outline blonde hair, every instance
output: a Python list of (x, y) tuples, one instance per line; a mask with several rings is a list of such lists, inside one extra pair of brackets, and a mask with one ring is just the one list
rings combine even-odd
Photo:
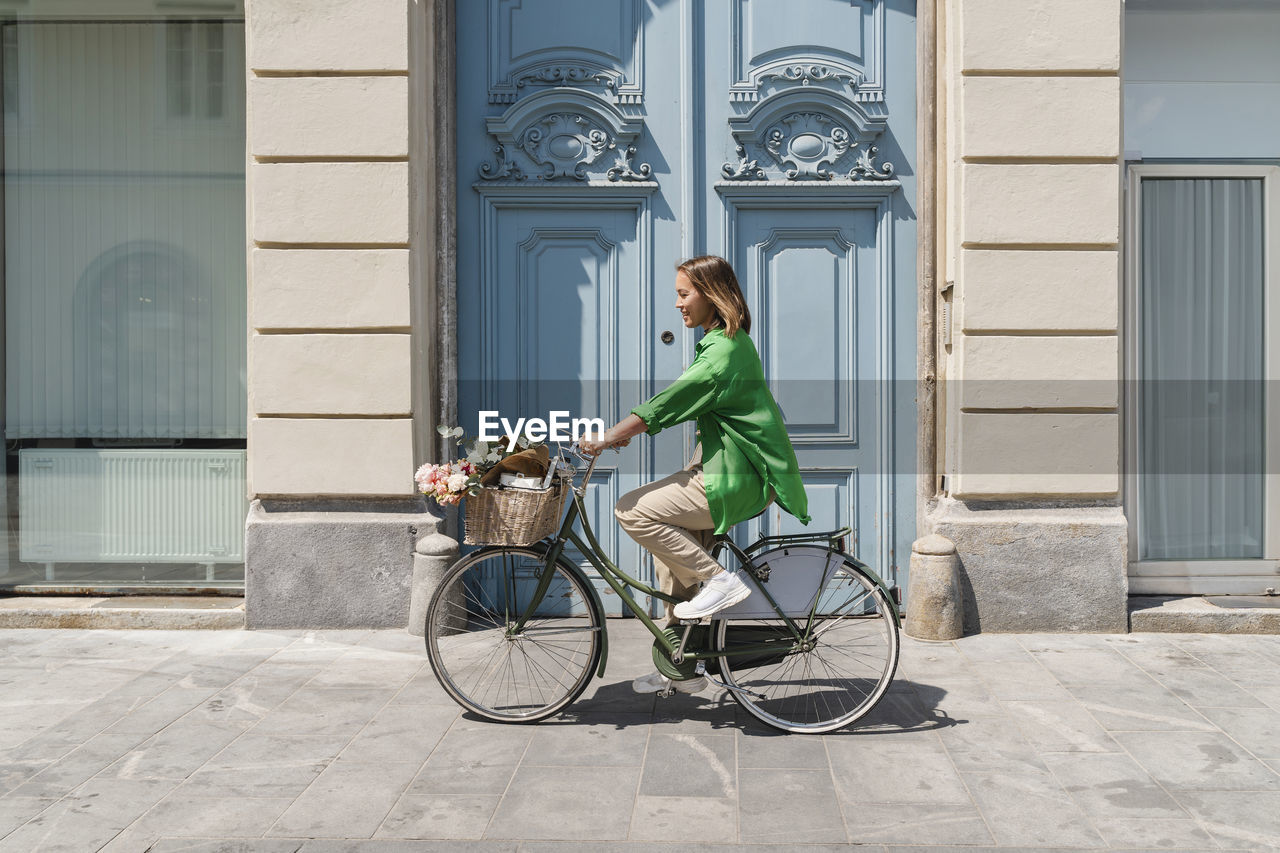
[(689, 259), (677, 265), (677, 271), (685, 273), (691, 283), (703, 297), (712, 303), (716, 312), (716, 325), (722, 327), (726, 337), (731, 338), (739, 328), (750, 334), (751, 317), (737, 278), (731, 266), (724, 258), (707, 255)]

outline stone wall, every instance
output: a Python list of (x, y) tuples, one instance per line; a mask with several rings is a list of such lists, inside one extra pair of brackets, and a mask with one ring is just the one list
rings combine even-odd
[(409, 0), (251, 0), (247, 3), (249, 271), (249, 480), (255, 507), (249, 518), (246, 604), (249, 627), (404, 624), (408, 609), (413, 539), (435, 529), (438, 521), (412, 494), (415, 436), (413, 401), (410, 179)]
[(1125, 630), (1125, 523), (1120, 507), (1119, 308), (1121, 52), (1121, 0), (1019, 0), (948, 0), (945, 4), (945, 58), (940, 64), (946, 119), (941, 126), (946, 204), (940, 243), (953, 306), (950, 345), (943, 354), (946, 493), (930, 520), (931, 528), (956, 540), (969, 597), (965, 626), (971, 630)]

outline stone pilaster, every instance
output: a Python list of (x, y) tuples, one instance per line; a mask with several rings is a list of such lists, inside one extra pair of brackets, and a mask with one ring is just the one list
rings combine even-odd
[(947, 195), (944, 258), (953, 297), (951, 346), (944, 359), (946, 492), (928, 525), (956, 542), (966, 594), (967, 630), (1126, 630), (1125, 523), (1120, 505), (1119, 306), (1121, 52), (1121, 0), (1085, 0), (1067, 5), (1049, 0), (951, 0), (946, 5), (948, 56), (943, 64), (948, 120), (944, 131)]

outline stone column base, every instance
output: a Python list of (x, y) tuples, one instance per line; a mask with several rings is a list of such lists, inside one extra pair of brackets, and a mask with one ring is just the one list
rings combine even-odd
[(440, 532), (445, 519), (429, 511), (421, 500), (253, 501), (246, 528), (246, 628), (405, 628), (409, 613), (415, 542), (425, 535)]
[(1127, 523), (1121, 506), (1070, 506), (1009, 502), (988, 504), (943, 498), (928, 516), (929, 530), (954, 541), (959, 556), (965, 632), (1127, 632)]

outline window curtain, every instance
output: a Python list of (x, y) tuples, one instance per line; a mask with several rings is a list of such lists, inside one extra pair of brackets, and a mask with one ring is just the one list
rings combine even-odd
[(1264, 441), (1263, 181), (1259, 179), (1189, 179), (1147, 178), (1142, 183), (1140, 219), (1140, 266), (1139, 557), (1145, 560), (1240, 559), (1263, 557)]
[(6, 438), (243, 439), (247, 420), (243, 64), (243, 22), (181, 22), (157, 20), (104, 22), (22, 21), (5, 25), (6, 103), (4, 114)]

